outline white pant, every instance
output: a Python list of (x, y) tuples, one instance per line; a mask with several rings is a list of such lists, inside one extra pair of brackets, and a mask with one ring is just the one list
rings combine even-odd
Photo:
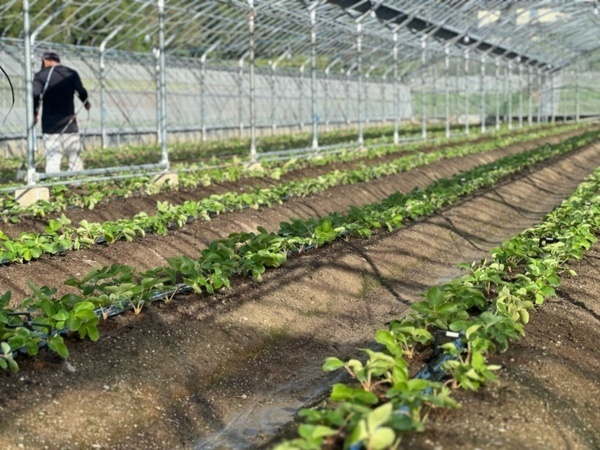
[(68, 162), (68, 171), (79, 171), (84, 169), (80, 153), (81, 147), (79, 133), (65, 133), (63, 134), (43, 134), (43, 138), (46, 154), (46, 158), (45, 173), (61, 172), (60, 168), (63, 152), (67, 156)]

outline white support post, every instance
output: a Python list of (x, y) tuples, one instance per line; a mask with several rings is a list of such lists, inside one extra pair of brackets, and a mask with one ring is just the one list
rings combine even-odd
[(449, 73), (450, 67), (449, 54), (450, 50), (448, 45), (446, 45), (445, 50), (445, 65), (444, 69), (445, 85), (445, 134), (446, 138), (450, 138), (450, 103), (449, 80)]
[(465, 135), (469, 136), (470, 132), (470, 113), (469, 82), (468, 78), (469, 72), (469, 49), (465, 49), (465, 64), (464, 68), (465, 72)]
[(481, 129), (481, 133), (485, 135), (486, 129), (486, 112), (485, 89), (485, 57), (486, 56), (482, 55), (480, 61), (480, 111)]
[(425, 97), (426, 79), (425, 71), (426, 67), (426, 49), (427, 45), (425, 37), (421, 43), (421, 104), (422, 136), (423, 140), (427, 138), (427, 127), (426, 120), (427, 122), (426, 109), (425, 111), (426, 105)]

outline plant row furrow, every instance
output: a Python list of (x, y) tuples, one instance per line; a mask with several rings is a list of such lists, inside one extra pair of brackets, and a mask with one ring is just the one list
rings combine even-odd
[[(298, 429), (298, 438), (282, 442), (275, 448), (279, 450), (332, 448), (371, 449), (397, 448), (405, 432), (423, 430), (426, 416), (432, 408), (456, 408), (460, 406), (451, 396), (452, 390), (460, 388), (476, 391), (487, 382), (498, 379), (494, 372), (501, 367), (487, 362), (491, 353), (507, 351), (510, 342), (521, 339), (532, 309), (541, 306), (547, 298), (556, 295), (555, 288), (561, 284), (561, 277), (577, 275), (568, 267), (569, 261), (581, 259), (600, 234), (600, 167), (578, 187), (576, 191), (537, 226), (526, 230), (491, 251), (490, 259), (477, 263), (463, 265), (467, 274), (439, 287), (433, 287), (424, 294), (425, 299), (412, 305), (412, 314), (375, 333), (375, 340), (385, 349), (381, 351), (366, 350), (365, 363), (355, 359), (343, 361), (337, 358), (327, 358), (323, 366), (324, 371), (344, 369), (351, 375), (352, 382), (335, 384), (330, 395), (332, 407), (320, 410), (306, 409), (299, 412), (303, 422)], [(441, 345), (437, 361), (442, 361), (439, 368), (450, 379), (444, 383), (434, 379), (409, 378), (409, 364), (416, 352), (434, 346), (439, 331), (455, 340)]]
[(270, 188), (257, 189), (253, 192), (241, 193), (231, 192), (219, 195), (214, 195), (198, 201), (187, 201), (180, 205), (158, 202), (156, 215), (150, 216), (143, 212), (130, 219), (123, 219), (101, 223), (90, 223), (84, 220), (75, 227), (71, 226), (71, 221), (63, 215), (59, 218), (50, 220), (43, 234), (23, 231), (15, 240), (0, 231), (0, 263), (5, 264), (35, 260), (45, 254), (55, 254), (92, 246), (97, 243), (112, 243), (118, 240), (132, 241), (135, 236), (143, 237), (148, 233), (164, 235), (172, 228), (179, 228), (193, 220), (200, 219), (209, 220), (213, 217), (224, 212), (252, 207), (269, 206), (275, 203), (279, 204), (291, 197), (303, 197), (319, 193), (337, 186), (365, 182), (406, 171), (444, 159), (450, 159), (489, 151), (545, 135), (547, 131), (539, 134), (503, 138), (501, 142), (494, 140), (474, 145), (468, 145), (425, 153), (410, 154), (387, 163), (370, 166), (363, 166), (347, 171), (333, 171), (318, 177), (283, 183)]
[(9, 308), (11, 294), (7, 291), (0, 299), (0, 337), (6, 365), (17, 369), (11, 354), (22, 347), (28, 354), (36, 354), (40, 345), (46, 345), (64, 357), (69, 355), (61, 334), (66, 330), (97, 341), (100, 316), (106, 316), (114, 309), (133, 308), (137, 314), (147, 305), (158, 298), (168, 302), (183, 288), (210, 294), (223, 287), (229, 287), (233, 276), (251, 276), (259, 280), (267, 268), (281, 266), (291, 252), (300, 252), (309, 247), (327, 244), (341, 237), (355, 236), (369, 237), (374, 229), (385, 227), (390, 230), (398, 229), (407, 219), (414, 219), (428, 215), (483, 187), (490, 187), (508, 175), (516, 173), (535, 164), (592, 142), (600, 132), (591, 132), (556, 145), (547, 145), (525, 153), (506, 157), (492, 164), (487, 164), (406, 194), (394, 194), (380, 203), (354, 208), (346, 216), (335, 213), (317, 219), (299, 220), (283, 223), (277, 234), (258, 227), (258, 233), (243, 232), (231, 234), (228, 238), (212, 241), (197, 260), (183, 256), (168, 259), (168, 265), (138, 273), (130, 266), (113, 265), (94, 270), (80, 279), (75, 278), (65, 281), (66, 285), (75, 287), (82, 293), (57, 296), (58, 288), (40, 287), (29, 281), (33, 294), (21, 302), (16, 310)]
[[(173, 166), (173, 170), (179, 173), (179, 186), (185, 189), (195, 188), (201, 185), (206, 186), (216, 182), (233, 182), (244, 178), (265, 177), (278, 180), (287, 172), (308, 167), (323, 166), (335, 162), (345, 163), (360, 160), (372, 159), (396, 153), (417, 151), (421, 148), (433, 145), (432, 141), (421, 141), (400, 147), (392, 144), (378, 146), (361, 152), (344, 150), (334, 154), (323, 155), (318, 158), (291, 159), (283, 164), (262, 162), (262, 170), (254, 170), (235, 158), (223, 167), (223, 161), (213, 161), (211, 166), (189, 164), (185, 166), (177, 165)], [(11, 196), (0, 196), (0, 208), (4, 222), (18, 222), (20, 217), (30, 215), (41, 217), (76, 207), (92, 209), (98, 204), (116, 198), (127, 198), (137, 195), (152, 195), (172, 188), (169, 184), (158, 185), (152, 182), (152, 178), (148, 176), (138, 176), (117, 181), (87, 183), (85, 190), (68, 188), (65, 184), (51, 187), (51, 202), (41, 201), (23, 209)], [(435, 146), (447, 145), (449, 146), (462, 145), (479, 137), (477, 133), (470, 137), (459, 141), (442, 138), (433, 140)], [(503, 130), (494, 134), (494, 140), (498, 141), (510, 132), (512, 138), (523, 135), (526, 140), (531, 128), (517, 131)], [(567, 131), (581, 127), (578, 123), (556, 128), (551, 133)], [(222, 167), (213, 168), (218, 165)]]

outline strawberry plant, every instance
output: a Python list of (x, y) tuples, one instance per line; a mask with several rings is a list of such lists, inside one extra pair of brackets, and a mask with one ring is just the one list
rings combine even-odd
[[(501, 177), (549, 157), (569, 151), (573, 146), (594, 138), (596, 134), (590, 134), (584, 139), (573, 139), (562, 145), (545, 147), (478, 168), (405, 195), (390, 196), (384, 202), (351, 211), (347, 216), (332, 214), (327, 217), (283, 224), (279, 232), (269, 233), (259, 228), (258, 233), (238, 233), (210, 244), (198, 260), (181, 258), (170, 260), (168, 266), (137, 274), (127, 267), (114, 267), (93, 271), (82, 279), (69, 282), (86, 293), (85, 298), (72, 294), (56, 297), (56, 289), (31, 287), (35, 294), (21, 305), (35, 318), (19, 328), (27, 331), (5, 330), (2, 341), (8, 343), (13, 336), (28, 336), (64, 355), (68, 355), (61, 332), (72, 328), (82, 336), (95, 338), (94, 330), (99, 317), (111, 315), (105, 310), (132, 308), (137, 312), (155, 299), (164, 299), (188, 288), (182, 283), (187, 283), (199, 292), (211, 293), (220, 288), (229, 286), (231, 275), (246, 274), (259, 278), (267, 267), (277, 267), (285, 262), (288, 252), (305, 249), (341, 237), (364, 234), (364, 229), (406, 214), (405, 207), (408, 200), (412, 208), (418, 206), (418, 201), (434, 205), (434, 210), (479, 187), (496, 183)], [(428, 344), (432, 329), (437, 327), (465, 331), (478, 323), (470, 314), (487, 308), (503, 320), (482, 322), (477, 330), (485, 330), (485, 335), (471, 334), (489, 341), (483, 352), (496, 348), (505, 349), (509, 340), (521, 335), (519, 326), (527, 319), (523, 312), (530, 308), (526, 298), (515, 299), (520, 295), (547, 295), (552, 292), (543, 287), (556, 285), (555, 270), (565, 270), (566, 255), (576, 255), (589, 245), (593, 236), (591, 224), (599, 223), (593, 207), (584, 215), (573, 214), (577, 222), (568, 216), (575, 210), (567, 205), (553, 219), (556, 225), (544, 227), (543, 235), (569, 235), (569, 245), (547, 245), (542, 249), (538, 244), (542, 231), (530, 232), (523, 241), (530, 249), (520, 250), (509, 242), (505, 247), (516, 251), (505, 254), (501, 248), (495, 250), (486, 275), (477, 267), (472, 268), (467, 288), (463, 291), (456, 285), (430, 290), (414, 310), (422, 309), (420, 317), (412, 316), (404, 323), (390, 330), (391, 337), (399, 336), (395, 344), (383, 332), (379, 336), (385, 346), (395, 350), (392, 359), (401, 354), (412, 355), (414, 348)], [(391, 362), (375, 351), (365, 365), (352, 365), (353, 371), (380, 403), (391, 385), (401, 378), (404, 365), (396, 361), (385, 370), (383, 363)], [(85, 223), (81, 232), (100, 240), (103, 231)], [(464, 366), (457, 367), (456, 373), (468, 374), (471, 367), (463, 371), (467, 364), (473, 365), (473, 357), (467, 353), (462, 359)], [(578, 201), (590, 201), (589, 191), (597, 190), (598, 182), (596, 178), (587, 188), (586, 194), (580, 193)], [(335, 395), (361, 396), (357, 391), (338, 388)], [(66, 224), (52, 223), (51, 228), (55, 233), (65, 234)], [(510, 281), (515, 283), (505, 297), (495, 298)], [(533, 263), (530, 258), (551, 257), (545, 264)], [(486, 290), (479, 295), (468, 294), (484, 285)], [(509, 257), (518, 253), (520, 260), (507, 264)], [(479, 376), (487, 379), (482, 367), (478, 366)], [(344, 434), (355, 426), (358, 422), (353, 420)], [(444, 402), (435, 396), (436, 401), (430, 400), (430, 405)], [(138, 221), (131, 226), (145, 229)], [(479, 351), (479, 345), (466, 348)], [(289, 235), (297, 230), (302, 236)], [(528, 285), (537, 287), (528, 291)], [(505, 280), (506, 274), (513, 279)]]
[(472, 340), (470, 335), (479, 327), (475, 325), (466, 330), (466, 336), (468, 348), (465, 355), (452, 344), (444, 344), (443, 347), (447, 353), (456, 358), (446, 361), (443, 365), (443, 369), (448, 371), (452, 376), (452, 386), (454, 390), (460, 387), (471, 390), (476, 391), (480, 386), (489, 381), (497, 381), (494, 371), (500, 370), (500, 366), (487, 364), (484, 354), (490, 347), (491, 343), (489, 339), (481, 338), (473, 338)]
[(395, 357), (405, 357), (412, 360), (415, 351), (419, 345), (425, 345), (432, 342), (432, 334), (426, 329), (412, 325), (403, 321), (392, 321), (389, 326), (389, 330), (379, 330), (376, 334), (376, 341), (385, 346), (390, 354)]
[[(415, 313), (404, 319), (391, 322), (389, 330), (379, 330), (376, 334), (376, 341), (384, 346), (387, 356), (378, 357), (378, 361), (385, 361), (378, 372), (365, 370), (369, 363), (363, 364), (355, 360), (344, 362), (336, 358), (327, 358), (324, 370), (346, 369), (359, 383), (355, 386), (336, 385), (329, 398), (334, 402), (332, 410), (310, 411), (305, 410), (299, 415), (312, 427), (299, 429), (299, 437), (282, 443), (277, 449), (308, 448), (313, 444), (349, 447), (356, 444), (371, 445), (372, 432), (379, 427), (369, 427), (367, 422), (374, 410), (386, 418), (376, 424), (387, 429), (383, 441), (389, 446), (399, 443), (402, 431), (422, 429), (422, 419), (427, 416), (417, 412), (419, 405), (409, 401), (394, 403), (395, 395), (418, 399), (423, 397), (411, 394), (412, 390), (407, 381), (401, 381), (390, 388), (390, 367), (406, 367), (403, 357), (411, 356), (415, 348), (428, 343), (431, 336), (424, 333), (428, 327), (448, 328), (462, 332), (464, 348), (453, 343), (444, 344), (440, 347), (447, 358), (441, 365), (451, 376), (449, 382), (452, 387), (476, 390), (487, 382), (495, 380), (498, 367), (487, 363), (487, 355), (493, 351), (505, 351), (512, 340), (519, 340), (524, 334), (523, 325), (529, 321), (529, 310), (542, 303), (544, 298), (555, 295), (554, 288), (559, 285), (561, 274), (574, 274), (566, 265), (569, 259), (579, 259), (600, 231), (600, 196), (596, 195), (600, 189), (600, 168), (586, 182), (582, 183), (574, 195), (548, 216), (542, 224), (517, 236), (492, 251), (492, 260), (462, 266), (469, 271), (464, 276), (441, 287), (433, 287), (425, 293), (425, 300), (411, 305)], [(442, 396), (432, 396), (422, 403), (429, 406), (456, 407), (447, 390)], [(384, 396), (391, 400), (385, 411), (373, 395), (374, 386), (381, 400), (381, 389), (388, 388)], [(430, 395), (432, 387), (425, 380), (412, 379), (414, 389), (425, 388), (426, 395)], [(410, 344), (404, 331), (409, 330), (411, 337), (419, 329), (421, 338)], [(387, 412), (396, 417), (403, 417), (405, 427), (396, 427)], [(543, 236), (569, 236), (569, 239), (546, 240)], [(351, 421), (340, 412), (354, 411)], [(408, 372), (404, 369), (395, 373), (400, 375)], [(388, 427), (395, 433), (387, 435)], [(477, 292), (475, 300), (469, 300)], [(579, 209), (582, 204), (589, 208)], [(368, 409), (369, 404), (376, 409)]]
[(449, 329), (450, 324), (455, 321), (468, 319), (469, 315), (465, 308), (467, 306), (460, 302), (447, 298), (443, 290), (437, 287), (432, 287), (426, 292), (425, 296), (426, 300), (412, 304), (411, 308), (425, 317), (427, 322), (433, 326), (444, 330)]

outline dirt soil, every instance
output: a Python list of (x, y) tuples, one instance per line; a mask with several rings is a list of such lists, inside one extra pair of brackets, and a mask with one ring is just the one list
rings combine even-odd
[[(374, 333), (388, 321), (402, 316), (427, 288), (460, 275), (456, 264), (485, 257), (489, 249), (537, 222), (574, 190), (578, 183), (600, 163), (600, 143), (556, 159), (469, 198), (425, 220), (412, 223), (393, 233), (379, 232), (372, 239), (344, 241), (292, 257), (281, 269), (268, 271), (262, 282), (235, 280), (233, 288), (210, 297), (191, 295), (145, 309), (139, 316), (130, 312), (102, 323), (100, 342), (68, 339), (71, 355), (67, 364), (51, 353), (20, 360), (21, 372), (0, 374), (0, 449), (199, 449), (271, 447), (281, 428), (291, 421), (299, 408), (320, 402), (340, 375), (322, 373), (321, 366), (327, 356), (350, 358), (361, 354), (357, 349), (374, 345)], [(525, 338), (496, 360), (503, 366), (500, 382), (476, 394), (456, 393), (463, 410), (433, 413), (426, 433), (405, 438), (405, 448), (441, 449), (464, 448), (600, 449), (600, 371), (597, 348), (600, 313), (598, 286), (599, 248), (595, 248), (588, 258), (575, 268), (581, 276), (564, 282), (558, 296), (533, 315)], [(403, 192), (529, 147), (525, 144), (481, 155), (446, 161), (367, 184), (339, 187), (317, 196), (293, 200), (269, 209), (243, 211), (219, 216), (209, 223), (198, 221), (164, 237), (152, 237), (42, 259), (31, 264), (3, 266), (0, 291), (11, 290), (17, 302), (27, 295), (26, 279), (68, 291), (60, 284), (68, 278), (114, 262), (148, 268), (164, 264), (168, 257), (183, 254), (194, 257), (210, 241), (234, 231), (254, 230), (259, 224), (273, 230), (290, 217), (306, 217), (347, 210), (348, 206), (375, 202), (399, 190)], [(140, 211), (136, 202), (112, 202), (94, 213), (123, 217)]]

